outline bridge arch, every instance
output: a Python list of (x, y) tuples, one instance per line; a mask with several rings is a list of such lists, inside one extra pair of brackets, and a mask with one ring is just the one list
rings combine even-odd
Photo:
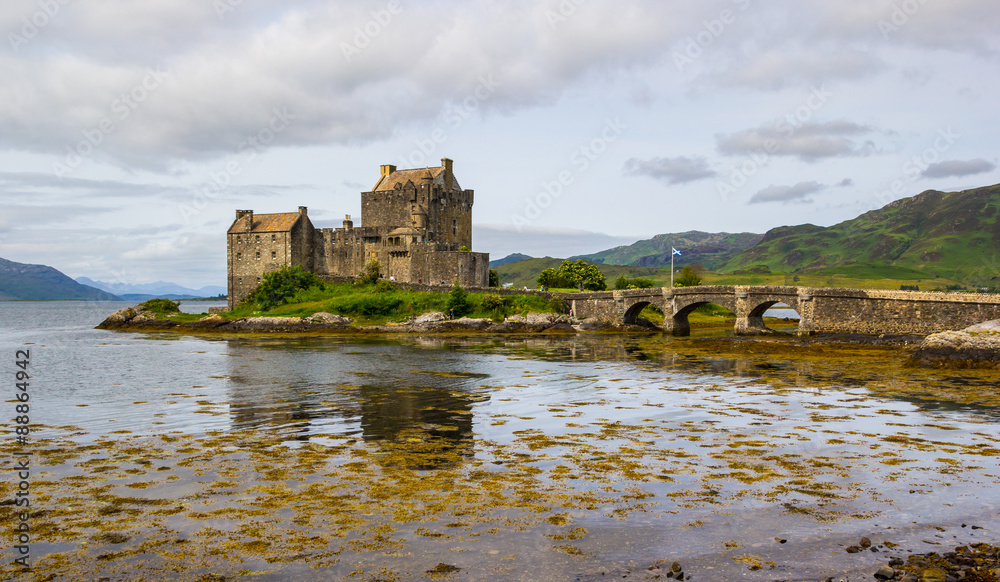
[(789, 292), (782, 290), (784, 292), (760, 292), (738, 293), (737, 297), (742, 300), (744, 316), (738, 317), (734, 332), (738, 335), (755, 335), (775, 333), (773, 329), (767, 327), (764, 321), (764, 314), (775, 305), (781, 303), (786, 304), (798, 313), (799, 303), (797, 292)]
[(736, 301), (734, 295), (727, 295), (712, 293), (708, 294), (675, 295), (673, 306), (673, 317), (665, 317), (664, 332), (668, 332), (675, 336), (685, 336), (690, 335), (690, 325), (688, 317), (695, 309), (711, 303), (719, 305), (737, 314)]
[(639, 315), (645, 308), (651, 305), (655, 305), (662, 310), (662, 306), (653, 301), (636, 301), (625, 310), (624, 316), (623, 320), (625, 324), (638, 324)]

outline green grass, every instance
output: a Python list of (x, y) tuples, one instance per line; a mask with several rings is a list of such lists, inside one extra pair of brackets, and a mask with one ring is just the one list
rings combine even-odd
[[(318, 312), (327, 312), (351, 317), (359, 325), (381, 325), (404, 322), (412, 316), (434, 311), (447, 313), (448, 293), (395, 289), (376, 293), (374, 285), (328, 284), (322, 289), (315, 287), (296, 293), (288, 304), (279, 306), (267, 311), (259, 311), (255, 305), (244, 305), (223, 316), (238, 317), (263, 316), (306, 317)], [(469, 293), (468, 297), (473, 306), (473, 310), (468, 317), (502, 319), (502, 317), (518, 314), (526, 315), (530, 312), (551, 312), (549, 301), (543, 297), (532, 295), (504, 296), (505, 308), (500, 312), (482, 309), (482, 303), (486, 293)]]

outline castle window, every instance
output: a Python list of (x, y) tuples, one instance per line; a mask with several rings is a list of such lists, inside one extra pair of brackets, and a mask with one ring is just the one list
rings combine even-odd
[(255, 242), (260, 242), (260, 237), (259, 235), (255, 235)]
[(241, 252), (237, 252), (236, 256), (237, 260), (240, 260), (242, 258), (242, 254)]
[(453, 220), (453, 234), (457, 234), (457, 221), (455, 220)]
[(261, 258), (261, 254), (260, 251), (257, 251), (256, 254), (256, 259), (260, 259)]
[(276, 234), (272, 234), (271, 236), (271, 240), (274, 241), (276, 241)]
[(272, 251), (271, 256), (272, 259), (276, 259), (276, 252), (274, 251)]
[(237, 235), (236, 237), (236, 241), (237, 243), (241, 242), (241, 238), (240, 235)]

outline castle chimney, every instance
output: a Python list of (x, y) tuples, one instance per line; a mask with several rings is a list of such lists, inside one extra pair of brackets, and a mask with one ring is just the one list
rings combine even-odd
[(381, 165), (381, 176), (386, 177), (393, 173), (397, 169), (395, 165)]
[(244, 217), (250, 217), (246, 222), (244, 230), (246, 232), (251, 232), (253, 224), (253, 210), (236, 210), (236, 219), (238, 220)]
[(351, 219), (351, 215), (345, 215), (345, 218), (343, 222), (343, 227), (345, 230), (349, 230), (353, 229), (353, 222)]
[(303, 206), (299, 206), (298, 208), (299, 210), (299, 214), (304, 216), (307, 215), (307, 207)]
[(453, 189), (453, 160), (446, 158), (442, 158), (441, 162), (445, 170), (445, 190), (449, 192)]

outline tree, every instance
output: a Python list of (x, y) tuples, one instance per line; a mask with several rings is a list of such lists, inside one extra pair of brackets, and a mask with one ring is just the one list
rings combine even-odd
[(581, 290), (585, 290), (598, 291), (606, 289), (606, 279), (604, 274), (594, 265), (580, 259), (575, 262), (567, 260), (563, 262), (558, 271), (560, 278)]
[(689, 265), (683, 267), (680, 276), (676, 279), (675, 284), (676, 286), (683, 287), (696, 286), (701, 284), (702, 279), (698, 272)]
[(496, 270), (491, 268), (489, 271), (489, 287), (499, 287), (499, 275)]
[(381, 276), (381, 265), (377, 260), (373, 259), (366, 263), (362, 270), (356, 278), (356, 283), (360, 285), (377, 283)]
[(296, 265), (287, 267), (265, 274), (261, 283), (247, 299), (255, 302), (262, 311), (267, 311), (279, 305), (285, 304), (297, 291), (317, 286), (322, 287), (323, 283), (314, 273), (303, 270), (301, 266)]
[(451, 291), (447, 303), (447, 308), (450, 314), (456, 317), (462, 317), (472, 311), (472, 305), (464, 288), (456, 282)]
[(558, 287), (565, 287), (564, 282), (556, 269), (552, 268), (547, 268), (542, 271), (537, 280), (539, 286), (547, 288)]

